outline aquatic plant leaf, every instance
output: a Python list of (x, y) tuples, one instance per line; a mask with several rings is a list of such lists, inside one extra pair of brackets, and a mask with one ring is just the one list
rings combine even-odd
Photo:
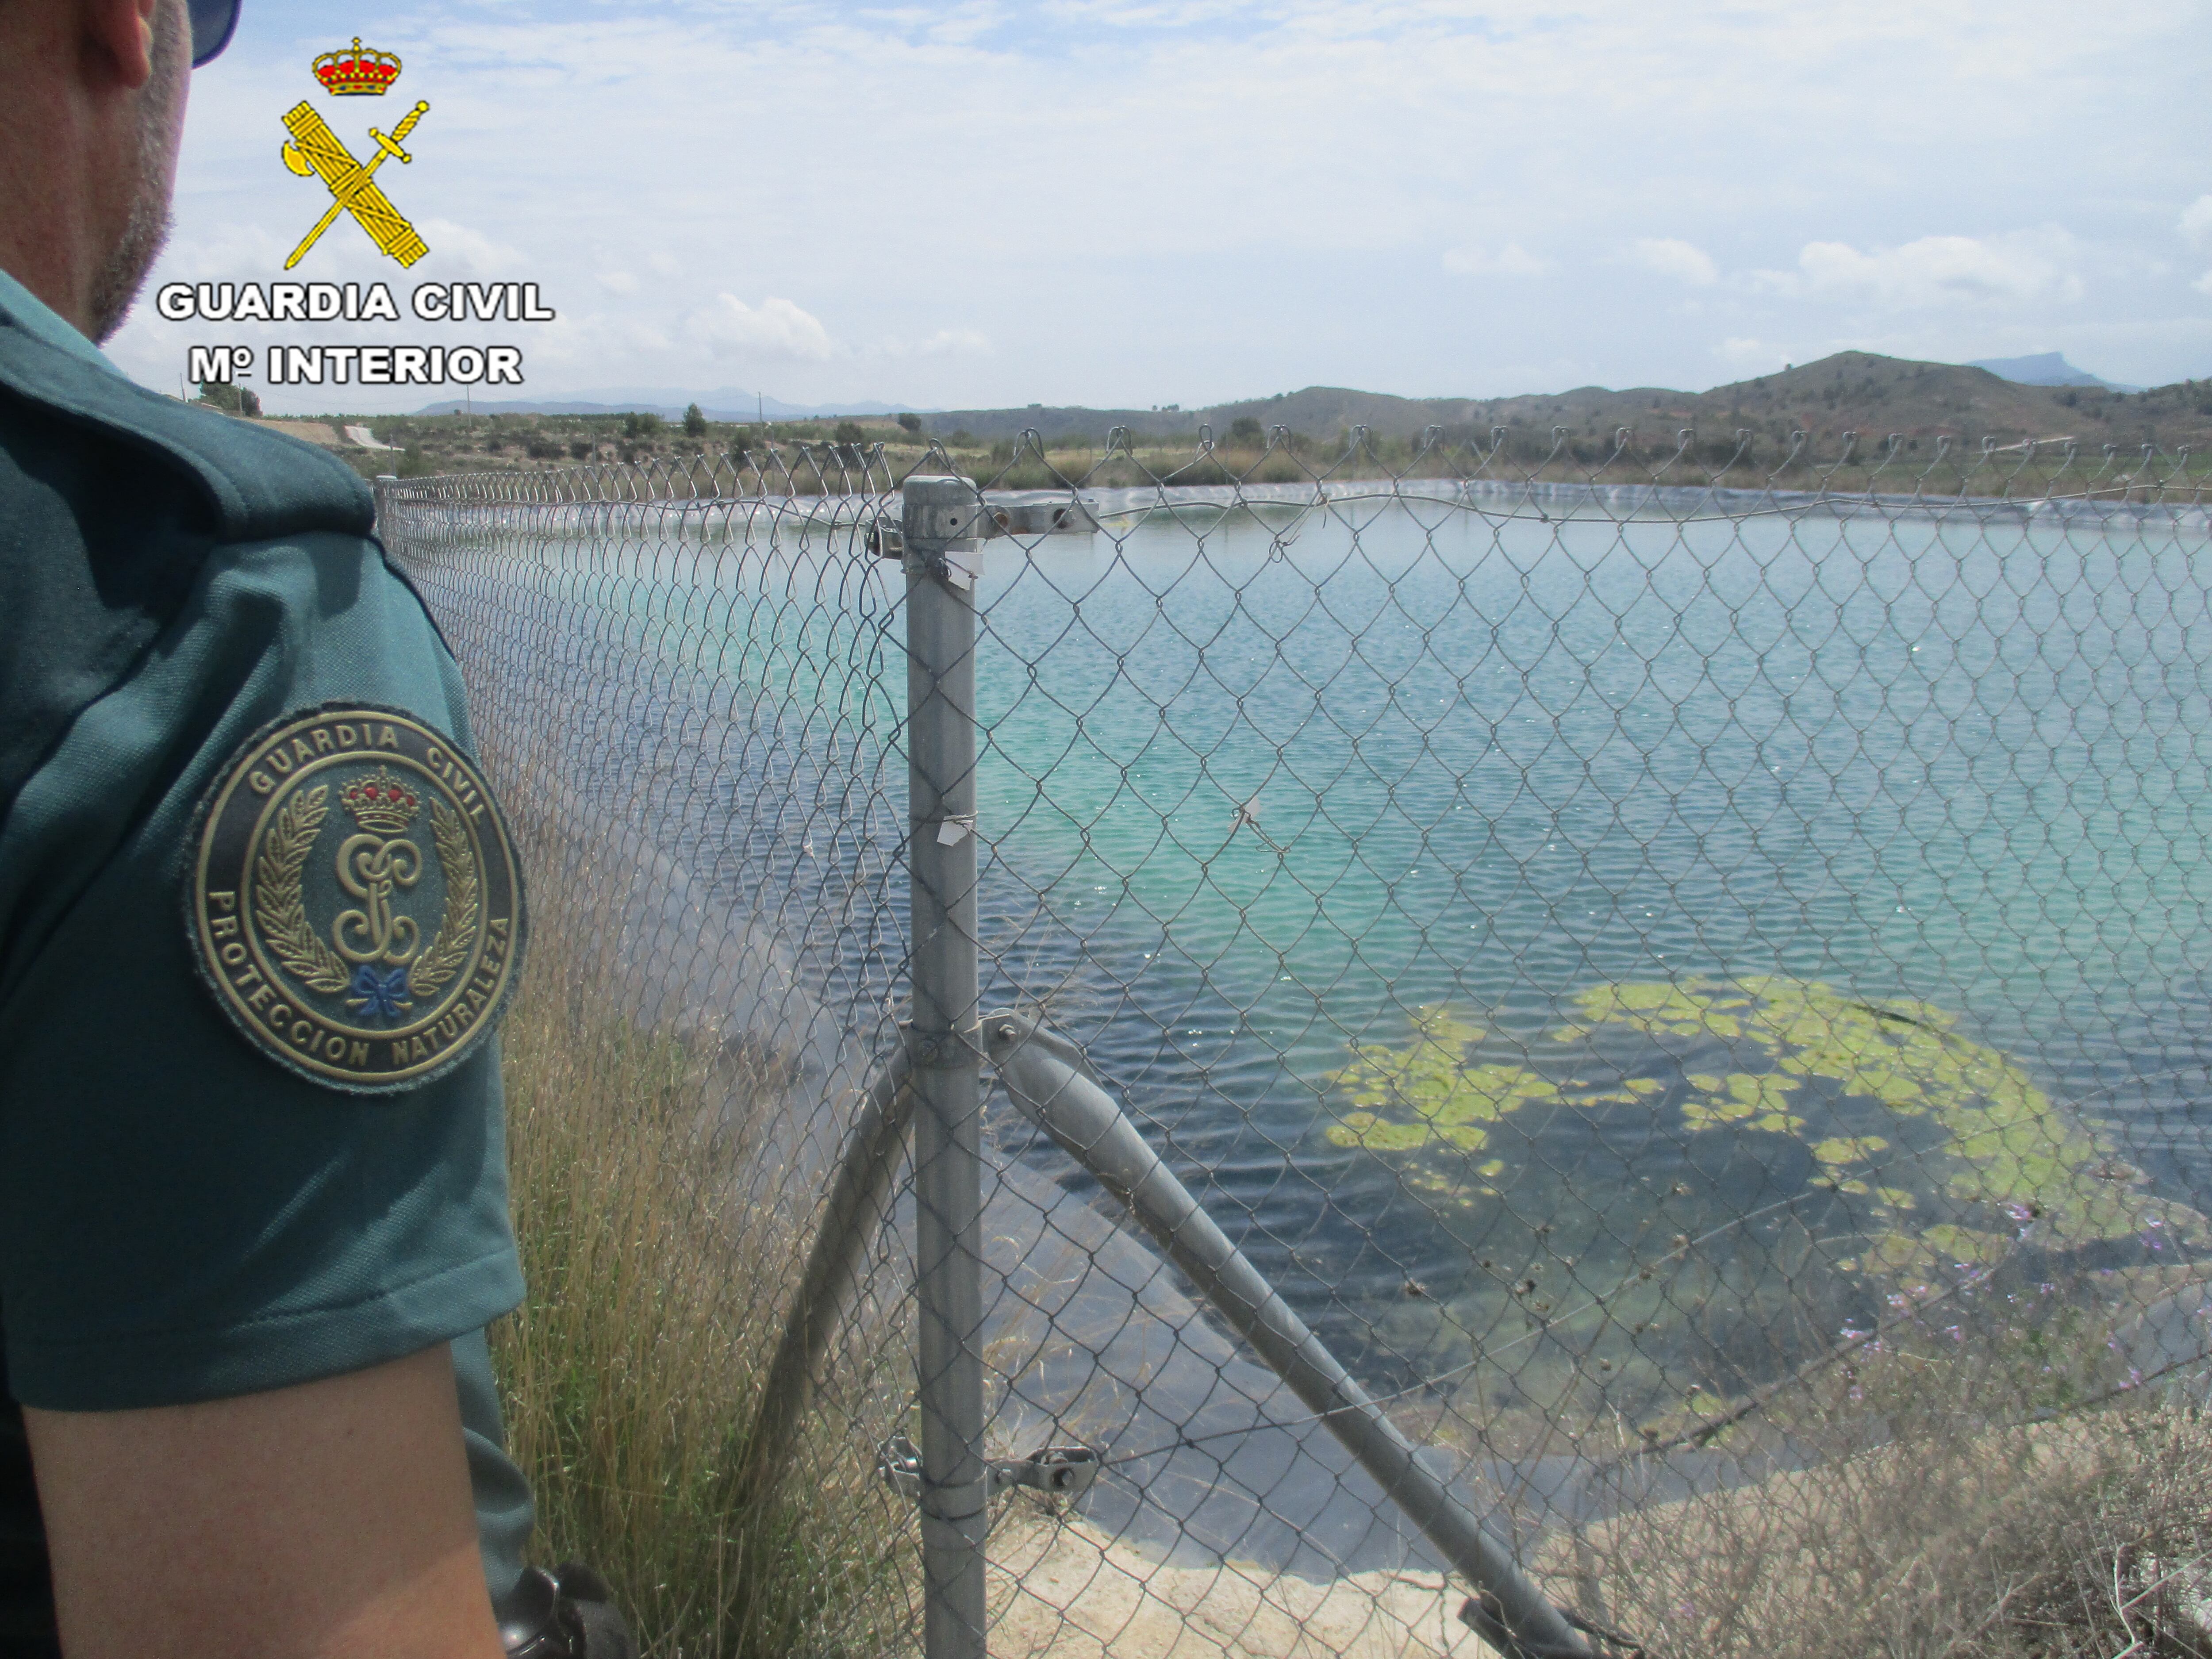
[(1557, 1095), (1555, 1083), (1518, 1066), (1472, 1061), (1467, 1050), (1485, 1035), (1483, 1028), (1436, 1004), (1416, 1012), (1413, 1042), (1402, 1050), (1370, 1043), (1356, 1046), (1352, 1062), (1329, 1077), (1329, 1084), (1346, 1091), (1358, 1108), (1329, 1127), (1326, 1137), (1332, 1144), (1381, 1152), (1409, 1151), (1437, 1141), (1465, 1152), (1482, 1150), (1488, 1139), (1486, 1127), (1531, 1100)]
[(1838, 1164), (1863, 1161), (1887, 1149), (1889, 1144), (1886, 1139), (1879, 1136), (1833, 1138), (1814, 1144), (1811, 1149), (1815, 1160), (1824, 1164)]
[[(1818, 1233), (1830, 1248), (1805, 1272), (1856, 1274), (1883, 1291), (1986, 1267), (2026, 1243), (2047, 1255), (2093, 1248), (2169, 1262), (2212, 1248), (2212, 1223), (2183, 1206), (2164, 1214), (2090, 1125), (2057, 1105), (2008, 1054), (1960, 1034), (1957, 1015), (1913, 1000), (1869, 1000), (1817, 981), (1752, 975), (1603, 985), (1574, 994), (1571, 1023), (1547, 1031), (1547, 1048), (1528, 1065), (1494, 1058), (1501, 1046), (1476, 1018), (1437, 1004), (1418, 1011), (1405, 1044), (1363, 1043), (1328, 1080), (1358, 1107), (1327, 1132), (1333, 1143), (1408, 1161), (1409, 1177), (1426, 1153), (1484, 1152), (1480, 1188), (1462, 1177), (1438, 1179), (1432, 1189), (1471, 1206), (1504, 1189), (1542, 1194), (1562, 1178), (1541, 1161), (1530, 1132), (1502, 1128), (1531, 1104), (1559, 1105), (1628, 1130), (1640, 1116), (1662, 1141), (1686, 1130), (1709, 1170), (1759, 1186), (1764, 1213), (1789, 1212), (1794, 1194), (1823, 1204)], [(1717, 1240), (1729, 1231), (1729, 1189), (1715, 1184), (1706, 1198)], [(1755, 1150), (1769, 1137), (1794, 1139), (1805, 1151), (1799, 1161)], [(1636, 1223), (1617, 1210), (1606, 1225), (1625, 1235)], [(1616, 1201), (1634, 1209), (1650, 1197), (1630, 1192)]]

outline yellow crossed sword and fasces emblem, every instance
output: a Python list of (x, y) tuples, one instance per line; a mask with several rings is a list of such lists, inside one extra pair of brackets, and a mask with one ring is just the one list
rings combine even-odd
[(300, 176), (319, 175), (336, 199), (284, 263), (286, 270), (295, 267), (342, 212), (350, 212), (380, 251), (408, 267), (428, 252), (428, 245), (375, 184), (373, 175), (388, 155), (409, 164), (412, 158), (400, 145), (429, 108), (428, 101), (418, 101), (388, 136), (372, 127), (369, 133), (379, 151), (365, 166), (357, 161), (313, 106), (303, 100), (281, 118), (291, 137), (280, 150), (287, 168)]

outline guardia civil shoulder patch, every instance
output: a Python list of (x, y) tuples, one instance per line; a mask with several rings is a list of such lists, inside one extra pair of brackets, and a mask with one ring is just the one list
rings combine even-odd
[(204, 801), (188, 896), (188, 925), (204, 975), (227, 1014), (254, 1045), (289, 1068), (341, 1090), (379, 1093), (416, 1085), (454, 1066), (494, 1026), (519, 968), (524, 927), (520, 874), (507, 830), (482, 777), (445, 738), (402, 713), (372, 707), (332, 705), (287, 716), (241, 746)]

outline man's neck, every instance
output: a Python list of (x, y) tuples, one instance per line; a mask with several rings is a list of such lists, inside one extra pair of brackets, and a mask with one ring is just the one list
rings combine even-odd
[(73, 8), (0, 5), (0, 267), (88, 338), (96, 337), (95, 300), (106, 262), (128, 219), (139, 184), (135, 88), (121, 84), (114, 66), (77, 33)]
[(89, 339), (94, 336), (90, 304), (97, 267), (79, 239), (65, 234), (49, 236), (9, 235), (9, 228), (55, 225), (74, 216), (64, 202), (25, 202), (21, 194), (0, 193), (0, 266), (49, 308)]

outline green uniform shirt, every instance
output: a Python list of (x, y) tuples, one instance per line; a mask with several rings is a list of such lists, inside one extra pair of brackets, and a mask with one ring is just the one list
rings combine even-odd
[(458, 670), (418, 598), (373, 540), (371, 496), (343, 464), (301, 443), (140, 389), (11, 279), (0, 274), (0, 1641), (33, 1639), (52, 1614), (18, 1405), (90, 1412), (195, 1401), (305, 1382), (453, 1341), (492, 1592), (514, 1583), (531, 1519), (527, 1487), (503, 1455), (482, 1329), (523, 1293), (507, 1218), (497, 1044), (479, 1041), (442, 1075), (381, 1094), (349, 1093), (279, 1062), (210, 994), (187, 927), (196, 828), (210, 789), (264, 726), (325, 704), (384, 708), (408, 714), (465, 758), (471, 742)]

